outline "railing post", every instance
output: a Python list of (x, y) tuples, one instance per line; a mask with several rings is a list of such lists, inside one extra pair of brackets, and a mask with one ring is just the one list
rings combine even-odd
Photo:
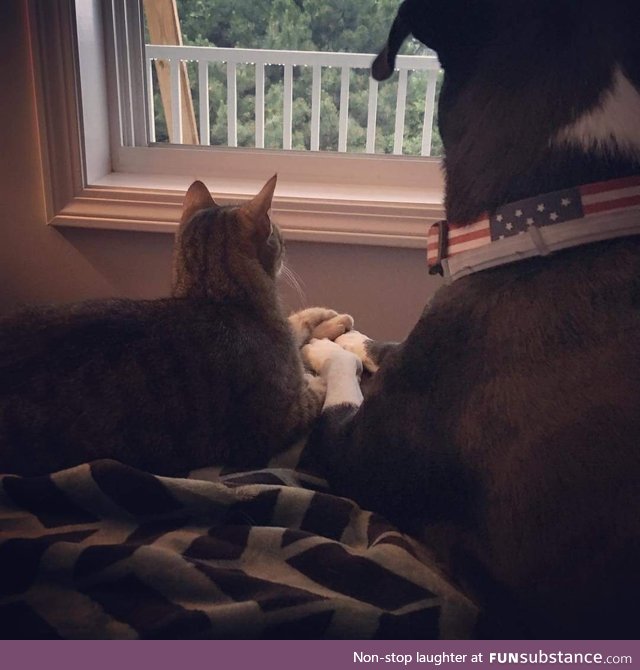
[(180, 82), (180, 60), (177, 56), (170, 61), (171, 104), (172, 139), (178, 144), (183, 144), (181, 91)]
[(149, 142), (153, 144), (156, 140), (155, 125), (155, 111), (154, 100), (153, 77), (153, 60), (147, 57), (146, 62), (147, 90), (148, 122)]
[(292, 96), (293, 74), (293, 66), (290, 64), (284, 64), (284, 80), (283, 103), (283, 149), (292, 149), (292, 107), (293, 101)]
[(255, 80), (255, 144), (256, 148), (264, 148), (264, 74), (264, 64), (256, 62), (255, 67), (255, 71), (256, 75)]
[(228, 61), (227, 64), (227, 119), (228, 141), (228, 147), (237, 147), (237, 97), (236, 74), (236, 63)]
[(379, 82), (371, 77), (370, 76), (369, 81), (368, 114), (367, 125), (366, 153), (372, 154), (375, 153), (376, 132), (377, 118), (378, 83)]
[(430, 156), (432, 139), (433, 123), (435, 108), (435, 100), (438, 71), (429, 71), (427, 74), (427, 82), (425, 102), (425, 108), (423, 120), (423, 127), (421, 153), (422, 156)]
[(339, 130), (338, 151), (342, 152), (346, 152), (347, 148), (348, 122), (349, 100), (350, 66), (343, 66), (341, 74), (340, 106), (339, 115)]
[(210, 145), (210, 121), (209, 98), (208, 61), (198, 61), (199, 88), (199, 115), (200, 145)]
[(311, 128), (310, 147), (311, 151), (319, 151), (320, 124), (321, 94), (321, 66), (317, 64), (313, 65), (312, 86)]
[(401, 69), (399, 73), (398, 85), (396, 103), (395, 130), (394, 137), (394, 144), (393, 153), (397, 155), (402, 154), (405, 117), (406, 98), (407, 90), (407, 79), (408, 73), (406, 69)]

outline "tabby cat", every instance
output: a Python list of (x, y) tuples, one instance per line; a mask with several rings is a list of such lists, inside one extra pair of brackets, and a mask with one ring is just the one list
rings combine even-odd
[(217, 462), (232, 465), (260, 464), (300, 436), (319, 412), (324, 394), (322, 383), (304, 373), (298, 349), (313, 335), (335, 337), (351, 327), (350, 317), (322, 308), (310, 308), (285, 319), (276, 293), (276, 277), (282, 265), (284, 246), (279, 229), (271, 223), (268, 213), (277, 181), (274, 175), (251, 202), (238, 206), (218, 206), (202, 182), (194, 181), (187, 193), (175, 246), (172, 297), (153, 300), (116, 299), (21, 311), (0, 321), (0, 471), (35, 476), (99, 458), (113, 458), (139, 468), (166, 475), (179, 475)]

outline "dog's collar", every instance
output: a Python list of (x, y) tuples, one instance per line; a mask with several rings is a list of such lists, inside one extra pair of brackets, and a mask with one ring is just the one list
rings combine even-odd
[(535, 256), (541, 256), (566, 248), (618, 237), (640, 234), (640, 175), (585, 185), (540, 195), (501, 206), (492, 214), (486, 214), (469, 223), (459, 224), (440, 221), (431, 226), (428, 233), (427, 256), (430, 274), (443, 274), (450, 281), (472, 273)]

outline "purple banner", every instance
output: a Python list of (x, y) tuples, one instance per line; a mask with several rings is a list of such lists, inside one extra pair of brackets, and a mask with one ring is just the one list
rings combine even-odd
[(586, 668), (601, 665), (640, 668), (640, 641), (412, 641), (70, 641), (12, 641), (0, 642), (0, 656), (2, 667), (13, 670), (123, 670), (130, 669), (175, 670), (242, 669), (263, 668), (271, 670), (354, 670), (380, 668), (507, 668), (540, 667)]

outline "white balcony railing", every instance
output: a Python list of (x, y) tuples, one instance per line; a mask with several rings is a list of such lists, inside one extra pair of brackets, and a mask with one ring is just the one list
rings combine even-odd
[[(154, 105), (152, 67), (153, 60), (169, 61), (171, 80), (171, 136), (182, 143), (182, 114), (180, 74), (180, 62), (197, 62), (198, 80), (199, 138), (202, 145), (210, 145), (209, 65), (213, 63), (226, 63), (227, 97), (227, 143), (229, 147), (237, 147), (237, 65), (255, 65), (255, 148), (265, 148), (265, 65), (279, 65), (283, 67), (283, 149), (292, 149), (293, 99), (293, 66), (312, 68), (310, 135), (310, 150), (317, 151), (320, 147), (320, 129), (322, 68), (341, 68), (338, 129), (338, 152), (347, 152), (348, 143), (350, 74), (352, 69), (369, 70), (375, 55), (331, 52), (316, 52), (184, 46), (146, 45), (146, 66), (149, 101), (151, 140), (155, 141)], [(421, 156), (431, 156), (432, 133), (437, 81), (440, 66), (436, 56), (399, 56), (396, 60), (396, 69), (399, 73), (396, 98), (393, 154), (403, 154), (408, 74), (412, 71), (426, 72), (426, 84), (421, 144)], [(369, 76), (368, 106), (365, 153), (375, 153), (378, 95), (378, 83)]]

